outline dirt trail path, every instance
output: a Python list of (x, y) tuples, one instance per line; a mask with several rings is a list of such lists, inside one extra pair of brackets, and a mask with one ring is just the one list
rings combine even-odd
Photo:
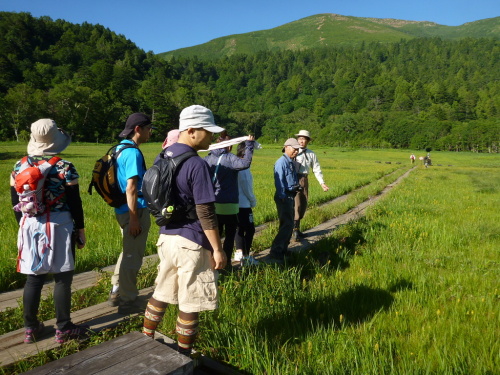
[[(365, 215), (366, 209), (374, 204), (392, 190), (396, 186), (404, 180), (416, 167), (413, 167), (390, 184), (385, 187), (378, 195), (371, 197), (345, 213), (329, 220), (315, 227), (305, 231), (306, 237), (297, 243), (292, 242), (289, 246), (289, 250), (293, 252), (298, 252), (306, 250), (312, 247), (316, 243), (327, 236), (340, 225), (356, 220)], [(270, 249), (265, 249), (254, 257), (260, 261), (267, 261), (269, 257), (269, 253)], [(345, 200), (352, 192), (335, 199), (337, 200)]]
[[(415, 167), (413, 167), (392, 183), (386, 186), (380, 194), (365, 201), (360, 204), (346, 213), (336, 217), (304, 232), (308, 236), (300, 243), (293, 243), (289, 246), (291, 251), (299, 251), (307, 249), (314, 245), (318, 241), (326, 236), (338, 226), (353, 220), (363, 215), (367, 207), (372, 205), (389, 192), (395, 186), (405, 179)], [(99, 271), (88, 271), (74, 276), (72, 287), (73, 292), (74, 291), (94, 286), (102, 275)], [(19, 289), (15, 291), (0, 293), (0, 312), (8, 308), (15, 308), (19, 307), (18, 300), (22, 297), (23, 289)], [(344, 201), (350, 196), (362, 188), (361, 187), (320, 205), (323, 206)], [(42, 292), (43, 297), (52, 294), (53, 288), (53, 282), (49, 282), (44, 288)], [(144, 258), (144, 266), (149, 262), (155, 262), (159, 256), (155, 254)], [(269, 253), (269, 248), (257, 254), (256, 258), (263, 261)], [(113, 272), (114, 264), (101, 269), (101, 272)], [(257, 229), (257, 233), (267, 227), (267, 224), (262, 224)]]

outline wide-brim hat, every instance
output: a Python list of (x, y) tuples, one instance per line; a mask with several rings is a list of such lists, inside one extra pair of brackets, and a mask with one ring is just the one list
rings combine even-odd
[(295, 137), (305, 137), (309, 139), (310, 141), (311, 139), (310, 132), (306, 130), (300, 130), (298, 134), (295, 134)]
[(200, 105), (193, 105), (183, 109), (180, 114), (179, 121), (179, 131), (181, 132), (190, 128), (202, 128), (212, 133), (219, 133), (225, 130), (225, 129), (216, 125), (215, 123), (213, 114), (211, 110), (207, 108)]
[(62, 130), (63, 129), (58, 128), (54, 120), (50, 119), (40, 119), (31, 124), (31, 134), (27, 149), (28, 154), (33, 156), (52, 155), (58, 154), (67, 148), (67, 147), (71, 142), (71, 136)]
[(290, 146), (296, 149), (300, 149), (301, 147), (298, 141), (294, 138), (290, 138), (286, 140), (282, 149), (282, 152), (284, 152), (286, 146)]

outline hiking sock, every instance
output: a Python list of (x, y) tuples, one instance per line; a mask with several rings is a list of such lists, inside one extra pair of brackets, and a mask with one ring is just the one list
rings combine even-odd
[(178, 349), (179, 353), (189, 356), (194, 345), (198, 331), (199, 319), (193, 320), (185, 320), (178, 317), (176, 326), (176, 330), (178, 343)]
[(161, 321), (165, 313), (168, 304), (151, 298), (148, 303), (145, 312), (143, 326), (143, 334), (149, 337), (153, 338), (155, 332), (158, 325)]

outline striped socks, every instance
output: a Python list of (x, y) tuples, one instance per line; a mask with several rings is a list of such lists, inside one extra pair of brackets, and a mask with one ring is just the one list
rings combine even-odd
[(198, 319), (192, 320), (185, 320), (178, 317), (176, 326), (176, 330), (178, 343), (178, 349), (179, 353), (189, 356), (197, 336), (199, 320)]
[(165, 313), (168, 304), (151, 298), (148, 303), (145, 313), (143, 327), (143, 334), (149, 337), (153, 338), (155, 332), (158, 325), (161, 321)]

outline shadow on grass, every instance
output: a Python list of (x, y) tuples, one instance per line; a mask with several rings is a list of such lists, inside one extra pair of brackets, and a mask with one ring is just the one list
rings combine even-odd
[(346, 327), (363, 323), (372, 319), (377, 312), (388, 309), (395, 299), (387, 290), (372, 288), (362, 285), (358, 285), (336, 297), (311, 300), (305, 299), (293, 301), (285, 313), (278, 316), (274, 315), (263, 319), (257, 323), (256, 330), (260, 332), (265, 332), (268, 337), (272, 337), (279, 346), (289, 341), (302, 341), (307, 338), (310, 332), (323, 329), (342, 329)]
[[(9, 159), (16, 160), (20, 159), (24, 156), (23, 154), (18, 152), (14, 152), (4, 151), (5, 152), (0, 152), (0, 160), (11, 160)], [(12, 167), (14, 166), (13, 164)]]

